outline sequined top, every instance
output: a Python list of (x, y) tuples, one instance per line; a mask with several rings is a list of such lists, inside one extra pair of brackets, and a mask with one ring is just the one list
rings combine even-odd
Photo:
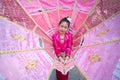
[(70, 56), (72, 45), (72, 34), (69, 32), (66, 33), (63, 40), (64, 40), (62, 44), (61, 41), (59, 32), (55, 32), (57, 33), (53, 34), (52, 38), (53, 42), (53, 46), (54, 46), (55, 53), (57, 56), (58, 57), (62, 56), (61, 55), (61, 53), (65, 53), (65, 56)]

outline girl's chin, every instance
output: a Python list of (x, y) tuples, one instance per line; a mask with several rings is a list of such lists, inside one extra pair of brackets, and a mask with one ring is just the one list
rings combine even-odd
[(60, 34), (65, 34), (65, 32), (60, 32)]

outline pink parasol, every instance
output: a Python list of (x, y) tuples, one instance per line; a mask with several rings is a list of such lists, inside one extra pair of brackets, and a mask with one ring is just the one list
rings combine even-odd
[[(72, 19), (71, 25), (70, 26), (70, 30), (72, 34), (73, 32), (73, 49), (71, 54), (72, 58), (77, 59), (76, 62), (80, 62), (79, 61), (81, 57), (83, 55), (78, 53), (80, 53), (80, 49), (84, 47), (89, 47), (94, 46), (89, 43), (96, 43), (93, 45), (98, 45), (97, 42), (98, 40), (98, 42), (102, 39), (100, 38), (94, 38), (97, 40), (95, 41), (89, 38), (91, 38), (92, 37), (83, 36), (90, 32), (92, 33), (90, 34), (95, 34), (91, 32), (97, 28), (100, 24), (102, 24), (106, 21), (119, 14), (120, 8), (120, 4), (119, 0), (1, 0), (0, 3), (0, 19), (3, 19), (15, 24), (16, 25), (17, 25), (21, 28), (30, 32), (31, 33), (29, 36), (36, 34), (39, 39), (35, 40), (39, 42), (39, 45), (40, 46), (36, 46), (37, 44), (33, 44), (33, 47), (24, 47), (24, 44), (19, 42), (24, 41), (24, 39), (18, 39), (21, 37), (15, 34), (9, 36), (11, 36), (12, 37), (11, 41), (12, 41), (14, 37), (14, 40), (16, 40), (20, 41), (15, 43), (20, 43), (20, 48), (16, 48), (16, 46), (12, 46), (9, 42), (1, 42), (0, 53), (0, 54), (17, 53), (24, 53), (24, 51), (32, 51), (45, 50), (45, 55), (49, 55), (50, 60), (51, 59), (54, 59), (55, 56), (53, 51), (53, 47), (52, 43), (51, 36), (57, 28), (59, 22), (61, 18), (68, 16)], [(94, 60), (94, 54), (91, 59), (91, 55), (89, 53), (89, 57), (86, 58), (89, 59), (90, 62), (99, 61), (101, 60), (99, 58)], [(99, 34), (97, 34), (98, 37), (102, 36), (111, 30), (107, 29), (105, 29), (104, 31)], [(1, 33), (3, 34), (7, 33), (8, 32), (4, 32), (2, 29), (5, 24), (1, 24), (2, 28), (1, 29)], [(2, 39), (0, 40), (5, 41), (7, 38), (1, 35)], [(17, 30), (12, 29), (10, 33), (9, 31), (10, 34), (15, 33), (13, 32)], [(27, 41), (29, 42), (27, 45), (31, 46), (30, 41), (31, 42), (28, 38)], [(84, 64), (87, 66), (89, 62), (85, 61)], [(50, 66), (49, 60), (47, 65), (47, 61), (45, 64), (48, 66)], [(86, 71), (86, 74), (90, 75), (89, 71)], [(119, 40), (116, 40), (112, 42), (119, 42)], [(88, 69), (87, 68), (83, 68), (84, 71)], [(87, 52), (91, 53), (88, 48)], [(35, 62), (37, 65), (37, 61), (32, 61)], [(102, 37), (103, 41), (105, 40)], [(84, 52), (85, 52), (84, 48), (83, 51)], [(116, 36), (119, 37), (119, 36), (120, 35)], [(32, 38), (34, 38), (33, 35)], [(28, 69), (28, 67), (25, 68)], [(101, 29), (102, 30), (105, 28)], [(35, 52), (38, 53), (40, 52)], [(117, 57), (116, 60), (118, 59)]]

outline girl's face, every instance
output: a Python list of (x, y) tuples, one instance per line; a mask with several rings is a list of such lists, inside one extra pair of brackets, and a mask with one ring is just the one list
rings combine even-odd
[(66, 34), (64, 33), (68, 32), (69, 27), (67, 22), (62, 22), (59, 26), (58, 30), (60, 33), (61, 34)]

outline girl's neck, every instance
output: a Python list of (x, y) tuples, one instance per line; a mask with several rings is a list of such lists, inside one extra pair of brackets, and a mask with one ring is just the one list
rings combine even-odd
[(60, 39), (61, 43), (64, 43), (65, 34), (60, 34)]
[(60, 36), (65, 36), (65, 34), (60, 34)]
[(66, 35), (59, 32), (60, 39), (64, 39), (65, 36)]
[(60, 38), (64, 38), (65, 34), (60, 34)]

